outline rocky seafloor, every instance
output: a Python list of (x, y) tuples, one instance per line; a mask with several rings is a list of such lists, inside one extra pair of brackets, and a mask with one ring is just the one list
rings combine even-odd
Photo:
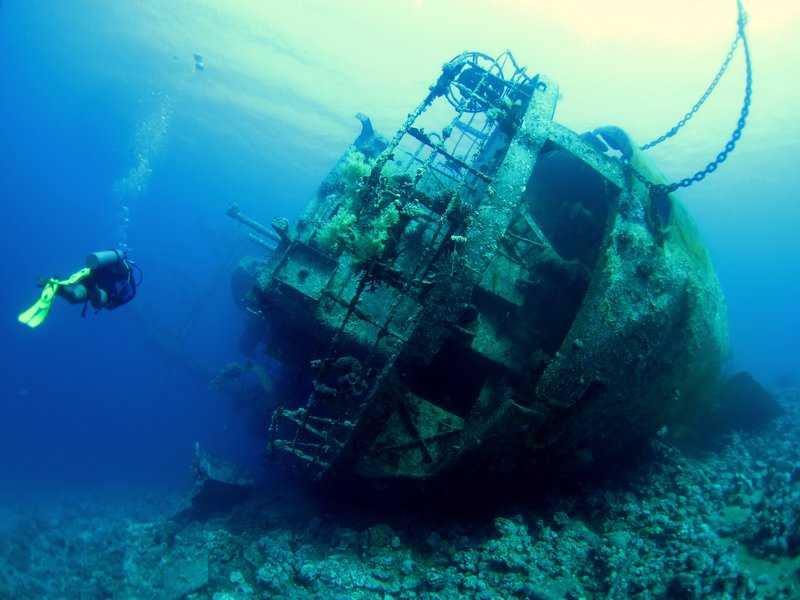
[(100, 493), (67, 496), (44, 503), (5, 503), (0, 510), (0, 599), (138, 599), (238, 600), (276, 598), (362, 599), (461, 598), (500, 599), (665, 598), (800, 598), (800, 391), (786, 389), (779, 398), (785, 412), (757, 433), (728, 433), (714, 450), (686, 452), (663, 438), (654, 441), (646, 456), (618, 475), (550, 494), (539, 503), (492, 508), (489, 515), (420, 517), (411, 509), (382, 516), (381, 511), (342, 511), (320, 503), (307, 494), (287, 489), (268, 489), (233, 510), (204, 521), (177, 522), (171, 518), (181, 499), (169, 494), (134, 494), (108, 499)]

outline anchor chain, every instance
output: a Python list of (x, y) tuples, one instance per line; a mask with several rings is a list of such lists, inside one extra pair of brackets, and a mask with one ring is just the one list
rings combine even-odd
[(737, 0), (738, 13), (737, 28), (737, 35), (719, 71), (701, 98), (687, 114), (671, 130), (639, 149), (646, 150), (673, 136), (690, 120), (703, 104), (714, 89), (727, 69), (740, 42), (744, 51), (746, 75), (744, 99), (737, 124), (730, 138), (717, 156), (702, 169), (690, 176), (669, 184), (657, 184), (650, 181), (644, 176), (634, 169), (630, 168), (631, 174), (648, 187), (649, 191), (658, 194), (668, 194), (680, 188), (686, 188), (702, 180), (717, 169), (734, 149), (745, 127), (750, 108), (752, 95), (752, 66), (749, 45), (745, 31), (747, 19), (741, 0)]
[(727, 70), (733, 58), (741, 39), (741, 31), (737, 30), (735, 38), (731, 45), (719, 70), (701, 97), (694, 105), (673, 127), (663, 134), (651, 141), (641, 146), (640, 150), (645, 151), (659, 144), (672, 137), (690, 121), (704, 104), (716, 87)]

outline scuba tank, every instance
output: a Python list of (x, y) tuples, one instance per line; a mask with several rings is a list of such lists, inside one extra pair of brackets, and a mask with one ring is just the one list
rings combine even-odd
[[(114, 249), (94, 252), (86, 256), (86, 266), (92, 270), (95, 287), (107, 296), (102, 303), (103, 308), (112, 309), (129, 302), (136, 294), (137, 288), (141, 281), (141, 269), (133, 262), (129, 260), (124, 251)], [(138, 272), (138, 278), (134, 275)]]
[(122, 260), (123, 256), (118, 250), (107, 250), (105, 251), (98, 251), (87, 255), (85, 261), (87, 267), (93, 270), (103, 267), (110, 266)]

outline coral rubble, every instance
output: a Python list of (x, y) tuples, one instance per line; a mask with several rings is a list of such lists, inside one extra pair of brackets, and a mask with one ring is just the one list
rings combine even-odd
[(214, 518), (176, 525), (168, 516), (177, 503), (168, 496), (145, 511), (141, 494), (132, 494), (127, 501), (106, 502), (101, 496), (55, 503), (37, 510), (27, 505), (11, 515), (7, 506), (0, 527), (0, 597), (21, 600), (48, 598), (155, 600), (184, 598), (188, 600), (323, 599), (563, 599), (747, 598), (788, 599), (800, 596), (800, 550), (798, 543), (800, 504), (800, 401), (786, 393), (779, 400), (783, 413), (760, 431), (729, 434), (724, 448), (697, 455), (684, 453), (664, 439), (654, 441), (647, 456), (622, 474), (582, 483), (579, 489), (552, 491), (534, 505), (522, 503), (488, 509), (494, 516), (475, 518), (421, 515), (409, 510), (399, 514), (343, 512), (299, 491), (271, 490)]

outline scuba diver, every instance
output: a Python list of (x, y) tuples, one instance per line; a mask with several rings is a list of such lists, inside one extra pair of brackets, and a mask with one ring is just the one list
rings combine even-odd
[(36, 328), (47, 318), (55, 296), (59, 296), (72, 304), (80, 304), (84, 306), (81, 316), (85, 316), (86, 310), (89, 304), (97, 311), (103, 309), (112, 310), (132, 300), (142, 279), (141, 269), (129, 259), (122, 250), (107, 250), (91, 253), (86, 258), (86, 267), (76, 272), (66, 279), (49, 278), (41, 283), (43, 289), (40, 297), (34, 305), (19, 315), (18, 320), (32, 328)]

